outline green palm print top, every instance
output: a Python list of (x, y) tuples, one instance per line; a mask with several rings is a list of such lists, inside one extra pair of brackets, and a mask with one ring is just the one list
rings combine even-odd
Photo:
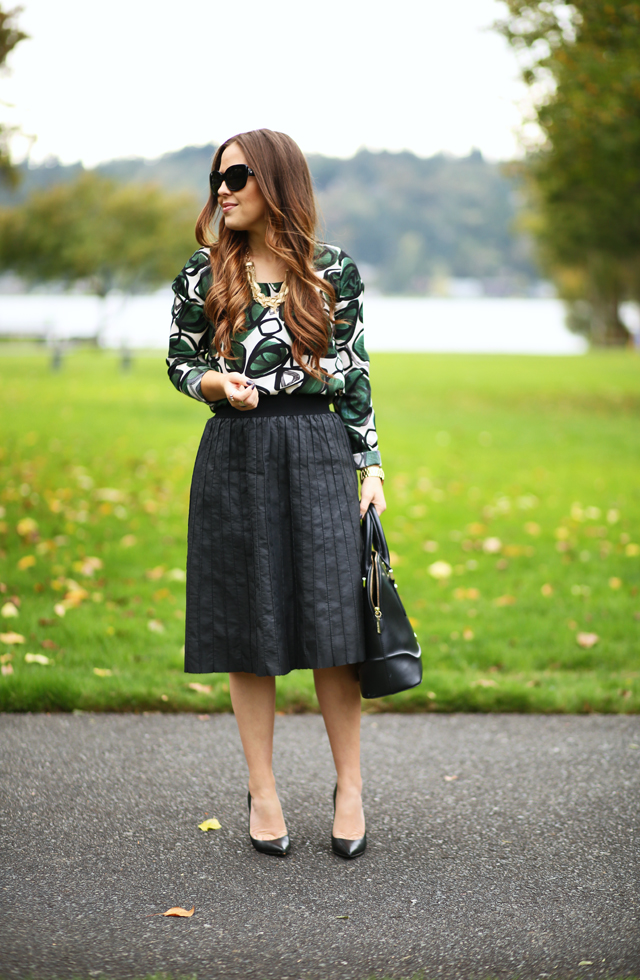
[[(225, 373), (240, 372), (253, 381), (261, 395), (275, 395), (282, 391), (297, 394), (319, 394), (328, 396), (346, 426), (357, 469), (380, 462), (369, 378), (369, 360), (364, 344), (362, 308), (363, 286), (357, 267), (351, 258), (339, 249), (325, 244), (318, 244), (314, 263), (316, 271), (333, 285), (336, 295), (335, 320), (340, 322), (332, 324), (328, 350), (319, 363), (331, 376), (322, 381), (307, 375), (292, 357), (292, 337), (284, 321), (282, 305), (276, 312), (254, 302), (247, 308), (245, 330), (236, 335), (232, 343), (233, 360), (226, 360), (218, 356), (213, 342), (214, 326), (204, 315), (204, 303), (212, 280), (208, 247), (197, 250), (172, 284), (175, 296), (167, 362), (169, 377), (179, 391), (209, 405), (213, 412), (227, 401), (208, 403), (201, 392), (202, 377), (209, 370)], [(281, 284), (259, 284), (264, 295), (275, 295)]]

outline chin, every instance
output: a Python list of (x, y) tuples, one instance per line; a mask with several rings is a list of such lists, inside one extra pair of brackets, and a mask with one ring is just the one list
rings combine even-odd
[(240, 215), (232, 214), (224, 216), (224, 222), (226, 227), (234, 231), (245, 231), (247, 228), (247, 223), (243, 221)]

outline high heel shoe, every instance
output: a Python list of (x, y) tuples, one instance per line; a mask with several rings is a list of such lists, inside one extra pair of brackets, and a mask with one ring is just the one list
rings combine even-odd
[(282, 837), (270, 840), (262, 840), (251, 837), (250, 829), (251, 799), (251, 793), (248, 792), (249, 824), (249, 834), (252, 845), (258, 851), (262, 853), (274, 856), (286, 856), (290, 848), (290, 839), (287, 833)]
[[(338, 856), (345, 859), (352, 859), (362, 855), (365, 852), (367, 843), (366, 830), (363, 837), (353, 840), (337, 838), (331, 835), (331, 844), (333, 853)], [(337, 789), (337, 783), (333, 793), (334, 815), (335, 816)]]

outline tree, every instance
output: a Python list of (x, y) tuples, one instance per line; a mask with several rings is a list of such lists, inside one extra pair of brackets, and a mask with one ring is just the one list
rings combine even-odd
[(73, 181), (54, 185), (33, 193), (20, 205), (0, 210), (0, 269), (13, 271), (30, 282), (56, 281), (70, 285), (79, 281), (85, 281), (93, 293), (104, 298), (114, 288), (134, 291), (166, 282), (173, 278), (195, 246), (194, 232), (197, 204), (189, 193), (170, 194), (153, 184), (121, 184), (90, 172), (85, 172)]
[(532, 226), (538, 240), (541, 259), (569, 303), (569, 325), (588, 335), (595, 344), (616, 345), (628, 343), (629, 333), (619, 317), (620, 304), (624, 299), (640, 300), (640, 3), (626, 0), (576, 0), (571, 6), (556, 0), (505, 0), (511, 16), (496, 26), (523, 56), (523, 78), (534, 94), (535, 118), (543, 137), (542, 144), (530, 146), (526, 166), (534, 217)]
[[(14, 18), (21, 12), (22, 8), (15, 8), (6, 12), (0, 5), (0, 71), (5, 67), (8, 55), (20, 41), (25, 39), (29, 36), (18, 29), (14, 23)], [(19, 172), (11, 162), (10, 145), (11, 138), (16, 131), (15, 127), (9, 127), (4, 124), (0, 123), (0, 179), (14, 187), (19, 179)]]

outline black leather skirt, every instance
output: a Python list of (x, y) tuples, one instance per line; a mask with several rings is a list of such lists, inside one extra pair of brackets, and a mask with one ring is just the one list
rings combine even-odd
[(207, 422), (196, 459), (191, 490), (188, 539), (185, 671), (192, 673), (243, 671), (262, 676), (283, 675), (294, 669), (321, 668), (364, 661), (360, 528), (357, 477), (347, 433), (341, 418), (330, 410), (326, 396), (286, 395), (263, 397), (256, 411), (240, 412), (228, 406)]

